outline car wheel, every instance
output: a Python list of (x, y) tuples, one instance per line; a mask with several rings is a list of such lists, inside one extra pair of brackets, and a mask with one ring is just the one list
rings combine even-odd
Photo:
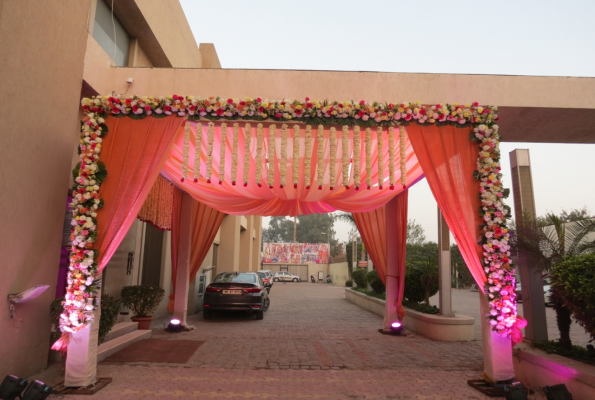
[(279, 278), (274, 278), (273, 280), (274, 282), (278, 282), (279, 280)]
[(256, 319), (259, 320), (263, 320), (264, 316), (264, 311), (262, 310), (258, 311), (256, 311)]
[(268, 298), (266, 298), (264, 303), (263, 312), (266, 312), (268, 309), (270, 305), (270, 299)]
[(203, 309), (203, 315), (204, 319), (211, 319), (212, 317), (212, 311), (208, 309)]
[(295, 278), (294, 277), (293, 282), (298, 282), (298, 280), (299, 279)]

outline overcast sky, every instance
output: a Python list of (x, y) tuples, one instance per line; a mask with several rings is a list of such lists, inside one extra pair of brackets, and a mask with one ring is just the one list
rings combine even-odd
[[(224, 2), (197, 0), (180, 0), (197, 42), (214, 43), (223, 68), (332, 70), (367, 71), (595, 77), (595, 29), (592, 22), (595, 18), (595, 0), (537, 1), (500, 0), (496, 2), (392, 1), (352, 1), (346, 0), (290, 1), (228, 0)], [(509, 152), (518, 147), (530, 150), (538, 215), (586, 206), (595, 215), (595, 145), (503, 143), (501, 147), (505, 186), (511, 187), (509, 160)], [(410, 188), (409, 217), (422, 224), (428, 240), (437, 241), (435, 202), (425, 180)], [(336, 229), (339, 240), (346, 240), (348, 228), (340, 224)], [(461, 102), (471, 102), (475, 99), (461, 99)]]

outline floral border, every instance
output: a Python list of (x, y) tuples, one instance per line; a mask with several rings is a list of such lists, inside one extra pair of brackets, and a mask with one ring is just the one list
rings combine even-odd
[(485, 290), (491, 308), (489, 316), (493, 331), (509, 336), (516, 320), (516, 301), (514, 291), (514, 270), (510, 257), (509, 234), (506, 227), (506, 219), (510, 217), (510, 209), (501, 201), (508, 193), (502, 186), (500, 168), (499, 139), (497, 106), (481, 106), (477, 103), (423, 105), (419, 102), (392, 103), (316, 100), (271, 100), (259, 98), (225, 99), (218, 97), (205, 98), (173, 95), (160, 97), (118, 96), (102, 96), (82, 99), (81, 103), (85, 116), (82, 122), (79, 148), (80, 163), (74, 171), (73, 201), (70, 205), (73, 214), (70, 261), (67, 291), (60, 320), (60, 328), (64, 335), (52, 348), (62, 350), (67, 347), (70, 333), (77, 332), (94, 321), (93, 312), (98, 305), (97, 296), (100, 281), (97, 276), (96, 251), (93, 247), (97, 233), (97, 211), (104, 205), (99, 195), (100, 184), (107, 175), (105, 167), (99, 160), (103, 136), (108, 132), (104, 119), (108, 116), (141, 119), (148, 117), (162, 118), (173, 115), (191, 120), (205, 120), (288, 121), (310, 125), (387, 126), (404, 126), (414, 123), (422, 125), (435, 125), (475, 126), (471, 139), (480, 142), (477, 170), (473, 173), (480, 182), (481, 214), (485, 223), (480, 227), (484, 252), (483, 264), (487, 279)]

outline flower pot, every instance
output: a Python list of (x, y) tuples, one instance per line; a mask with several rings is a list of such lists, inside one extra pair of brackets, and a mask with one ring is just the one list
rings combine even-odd
[(150, 327), (152, 320), (152, 316), (146, 317), (137, 317), (135, 316), (130, 319), (134, 322), (138, 322), (138, 329), (142, 330), (146, 330), (150, 329)]

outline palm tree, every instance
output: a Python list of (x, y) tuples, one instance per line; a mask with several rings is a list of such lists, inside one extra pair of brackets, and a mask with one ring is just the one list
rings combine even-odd
[[(340, 213), (338, 213), (333, 215), (334, 220), (336, 221), (340, 221), (348, 223), (351, 227), (357, 230), (357, 225), (356, 225), (354, 217), (352, 213), (344, 212)], [(366, 261), (366, 251), (365, 246), (362, 239), (362, 247), (361, 251), (362, 261)]]
[(436, 286), (438, 282), (439, 278), (439, 272), (438, 261), (437, 256), (433, 255), (434, 256), (428, 256), (425, 260), (421, 261), (417, 261), (410, 264), (411, 268), (417, 271), (419, 275), (420, 280), (425, 292), (424, 299), (425, 304), (429, 306), (430, 305), (429, 301), (430, 295), (432, 288)]
[[(570, 257), (595, 251), (595, 240), (590, 241), (589, 236), (595, 229), (595, 220), (584, 218), (569, 222), (552, 213), (548, 213), (544, 218), (540, 218), (538, 224), (525, 216), (524, 221), (517, 225), (512, 247), (522, 263), (531, 263), (539, 267), (543, 273), (550, 273), (554, 266)], [(551, 300), (556, 313), (558, 327), (560, 335), (560, 345), (566, 348), (571, 348), (571, 340), (569, 334), (571, 322), (571, 313), (563, 304), (559, 294), (552, 288)]]

